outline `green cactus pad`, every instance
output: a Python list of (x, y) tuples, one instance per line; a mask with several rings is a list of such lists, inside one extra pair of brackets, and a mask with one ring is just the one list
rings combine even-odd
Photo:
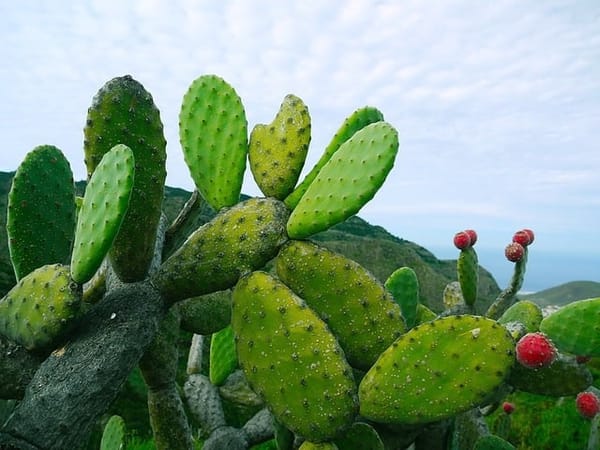
[(124, 420), (121, 416), (113, 415), (105, 425), (100, 444), (100, 450), (124, 450), (126, 444), (125, 440), (126, 436), (126, 429)]
[(507, 309), (497, 321), (502, 324), (507, 324), (511, 322), (520, 322), (525, 328), (526, 332), (535, 332), (539, 330), (539, 327), (543, 317), (541, 309), (536, 303), (525, 300), (517, 302)]
[(281, 282), (265, 272), (254, 272), (240, 279), (233, 292), (232, 321), (239, 363), (253, 389), (265, 400), (273, 414), (282, 424), (297, 434), (313, 442), (322, 442), (330, 439), (353, 421), (357, 410), (356, 386), (351, 369), (344, 357), (344, 353), (326, 325), (306, 303)]
[(366, 450), (384, 450), (384, 445), (376, 430), (369, 424), (362, 422), (356, 422), (338, 438), (333, 440), (339, 449)]
[(68, 264), (73, 242), (76, 218), (75, 195), (73, 176), (70, 166), (62, 152), (54, 146), (45, 145), (37, 147), (29, 152), (15, 173), (8, 197), (7, 221), (8, 243), (10, 255), (17, 280), (21, 279), (34, 270), (44, 265), (57, 263)]
[(521, 364), (515, 364), (507, 381), (510, 385), (519, 390), (535, 394), (559, 397), (576, 395), (589, 387), (593, 381), (593, 377), (590, 371), (585, 364), (580, 364), (572, 357), (567, 357), (564, 355), (559, 355), (551, 365), (537, 369), (531, 369), (526, 367)]
[(417, 306), (416, 325), (417, 325), (433, 320), (437, 318), (437, 314), (424, 305), (419, 303)]
[(370, 124), (384, 120), (383, 114), (377, 109), (373, 107), (366, 106), (357, 110), (347, 118), (344, 121), (332, 139), (319, 160), (298, 186), (288, 195), (284, 201), (289, 209), (294, 209), (308, 188), (325, 164), (330, 160), (332, 156), (340, 147), (345, 142), (353, 136), (359, 130)]
[(392, 273), (385, 282), (385, 286), (392, 295), (395, 301), (400, 305), (401, 309), (402, 315), (406, 323), (407, 328), (411, 328), (416, 325), (417, 313), (417, 309), (419, 302), (419, 285), (417, 276), (414, 270), (409, 267), (401, 267)]
[(283, 203), (275, 199), (253, 198), (222, 211), (212, 220), (195, 231), (182, 246), (163, 263), (156, 274), (152, 277), (152, 281), (168, 301), (172, 302), (230, 288), (235, 284), (241, 275), (262, 267), (277, 254), (278, 249), (287, 239), (285, 225), (289, 212)]
[(210, 350), (210, 357), (209, 376), (211, 383), (217, 386), (222, 385), (230, 374), (234, 372), (238, 365), (237, 360), (233, 331), (230, 325), (216, 333), (212, 334)]
[(478, 439), (473, 448), (473, 450), (515, 450), (515, 447), (509, 442), (505, 440), (498, 436), (489, 434)]
[(152, 97), (139, 82), (127, 75), (109, 80), (97, 93), (88, 112), (86, 125), (84, 131), (84, 148), (87, 171), (89, 179), (104, 155), (118, 144), (126, 145), (133, 151), (135, 162), (135, 179), (128, 210), (109, 254), (114, 269), (119, 278), (125, 282), (142, 281), (146, 276), (154, 254), (156, 235), (162, 207), (166, 174), (166, 144), (159, 112), (154, 103)]
[(457, 274), (463, 298), (466, 304), (470, 306), (474, 305), (477, 298), (479, 277), (479, 270), (477, 254), (473, 247), (468, 247), (468, 248), (461, 250), (457, 263)]
[(405, 330), (400, 308), (391, 295), (373, 275), (353, 260), (307, 241), (290, 241), (281, 250), (276, 260), (276, 271), (281, 280), (308, 303), (328, 325), (339, 341), (351, 366), (368, 370), (382, 352), (398, 338)]
[(92, 175), (87, 185), (83, 203), (79, 213), (71, 262), (71, 276), (75, 282), (82, 284), (90, 280), (98, 269), (111, 246), (118, 232), (127, 211), (134, 182), (134, 171), (135, 167), (133, 152), (127, 146), (120, 144), (105, 154)]
[(294, 209), (287, 224), (287, 230), (290, 238), (301, 239), (326, 229), (345, 220), (359, 211), (375, 194), (382, 184), (393, 166), (399, 143), (397, 131), (386, 122), (376, 122), (363, 128), (342, 144), (332, 157), (319, 172)]
[(311, 121), (308, 109), (301, 99), (291, 94), (285, 97), (279, 111), (273, 121), (269, 125), (259, 124), (254, 127), (250, 136), (248, 156), (251, 170), (255, 181), (265, 196), (283, 200), (294, 188), (304, 165), (311, 137)]
[(543, 319), (540, 325), (540, 330), (547, 335), (561, 352), (584, 356), (600, 356), (600, 297), (575, 301), (567, 305)]
[(304, 441), (300, 446), (298, 450), (339, 450), (339, 448), (336, 444), (332, 442), (328, 442), (316, 443), (308, 441)]
[(248, 137), (247, 122), (244, 107), (237, 93), (226, 81), (215, 75), (203, 75), (193, 82), (184, 97), (179, 117), (179, 134), (185, 160), (198, 190), (209, 204), (217, 211), (224, 207), (231, 206), (239, 201), (248, 150)]
[(69, 267), (59, 264), (41, 266), (20, 280), (16, 286), (12, 288), (0, 302), (0, 334), (30, 350), (48, 350), (58, 342), (68, 330), (72, 322), (78, 315), (81, 302), (81, 287), (71, 280)]
[(365, 418), (378, 422), (408, 424), (416, 424), (436, 421), (456, 415), (481, 403), (503, 382), (515, 361), (513, 352), (515, 343), (507, 330), (495, 321), (477, 316), (464, 315), (440, 318), (414, 328), (402, 336), (387, 349), (364, 377), (359, 388), (360, 412)]

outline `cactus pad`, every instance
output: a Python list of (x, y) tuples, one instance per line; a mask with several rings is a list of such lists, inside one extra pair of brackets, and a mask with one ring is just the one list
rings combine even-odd
[(81, 287), (71, 281), (69, 267), (58, 264), (42, 266), (21, 279), (17, 285), (10, 290), (0, 302), (0, 333), (29, 350), (48, 350), (60, 340), (78, 314), (81, 302)]
[(526, 332), (530, 333), (538, 331), (541, 322), (543, 318), (542, 312), (539, 306), (533, 302), (524, 300), (515, 303), (503, 313), (503, 314), (497, 321), (502, 324), (507, 324), (511, 322), (517, 322), (522, 324), (525, 328)]
[(111, 246), (118, 232), (128, 207), (134, 181), (134, 161), (133, 152), (127, 146), (120, 144), (105, 154), (92, 175), (87, 185), (83, 203), (79, 213), (71, 262), (71, 274), (74, 281), (81, 284), (90, 280), (98, 269)]
[(540, 325), (540, 330), (547, 335), (561, 352), (569, 353), (582, 356), (600, 356), (600, 297), (588, 299), (580, 300), (567, 305), (543, 319)]
[(376, 430), (369, 424), (362, 422), (355, 422), (349, 429), (344, 432), (342, 436), (333, 440), (339, 449), (366, 450), (384, 450), (384, 445)]
[(210, 349), (210, 355), (209, 376), (211, 383), (217, 386), (222, 385), (230, 374), (233, 373), (238, 366), (232, 327), (228, 326), (216, 333), (212, 334)]
[(185, 160), (197, 188), (207, 202), (217, 211), (224, 207), (235, 205), (239, 200), (248, 150), (248, 136), (246, 115), (241, 100), (236, 92), (226, 81), (214, 75), (203, 75), (193, 82), (184, 97), (179, 117), (179, 134)]
[(383, 183), (393, 166), (399, 145), (397, 131), (386, 122), (376, 122), (363, 128), (342, 144), (329, 161), (323, 166), (294, 209), (287, 224), (287, 232), (292, 239), (300, 239), (325, 230), (334, 225), (343, 221), (356, 213), (372, 198)]
[(105, 425), (100, 444), (100, 450), (125, 450), (125, 444), (126, 430), (125, 423), (122, 417), (114, 414)]
[(478, 259), (477, 254), (473, 247), (469, 246), (461, 251), (457, 263), (457, 274), (463, 298), (466, 304), (470, 306), (474, 305), (477, 298), (479, 272)]
[(478, 439), (474, 445), (473, 450), (515, 450), (515, 447), (509, 442), (496, 435), (488, 434), (490, 435), (483, 436)]
[(300, 446), (298, 450), (339, 450), (339, 448), (336, 444), (332, 442), (328, 442), (316, 443), (308, 441), (304, 441)]
[(76, 215), (74, 183), (70, 165), (61, 151), (53, 146), (46, 145), (37, 147), (28, 153), (16, 172), (8, 197), (7, 226), (9, 251), (17, 280), (21, 279), (34, 270), (44, 265), (58, 263), (67, 264), (71, 253), (71, 247), (73, 243)]
[(395, 301), (400, 305), (402, 314), (408, 328), (411, 328), (416, 325), (417, 309), (419, 302), (419, 285), (417, 276), (414, 270), (409, 267), (401, 267), (392, 273), (387, 279), (385, 283), (385, 287), (392, 295)]
[(339, 341), (351, 366), (368, 370), (383, 351), (397, 339), (405, 330), (400, 308), (391, 295), (377, 279), (363, 267), (342, 255), (306, 241), (290, 241), (281, 250), (276, 260), (276, 268), (279, 278), (309, 305), (328, 325)]
[(503, 382), (514, 362), (514, 342), (507, 330), (495, 321), (477, 316), (464, 315), (440, 318), (414, 328), (402, 336), (384, 352), (362, 380), (359, 387), (360, 411), (365, 418), (378, 422), (409, 424), (425, 423), (441, 420), (467, 410), (481, 403)]
[(372, 123), (383, 121), (383, 114), (376, 108), (367, 106), (357, 110), (347, 118), (344, 121), (332, 139), (319, 160), (298, 186), (288, 195), (284, 201), (290, 209), (294, 209), (312, 182), (325, 164), (330, 160), (332, 156), (340, 147), (345, 142), (353, 136), (359, 130)]
[(322, 442), (330, 439), (352, 422), (357, 411), (356, 385), (350, 367), (344, 357), (344, 353), (324, 322), (297, 296), (281, 282), (265, 272), (254, 272), (240, 279), (233, 292), (232, 321), (239, 363), (253, 389), (265, 400), (273, 414), (282, 424), (304, 438), (314, 442)]
[(311, 137), (311, 122), (308, 109), (301, 99), (291, 94), (285, 97), (279, 111), (273, 121), (269, 125), (259, 124), (254, 127), (250, 136), (249, 149), (248, 153), (250, 166), (255, 181), (265, 196), (272, 197), (282, 200), (294, 189), (305, 161)]
[(168, 300), (172, 302), (230, 288), (235, 284), (241, 275), (262, 267), (275, 256), (280, 247), (287, 239), (285, 224), (289, 213), (284, 204), (278, 200), (254, 198), (238, 204), (231, 208), (224, 210), (213, 219), (195, 231), (179, 249), (166, 260), (152, 278), (152, 282)]
[(154, 255), (155, 243), (161, 212), (166, 174), (166, 144), (159, 112), (154, 103), (152, 97), (139, 82), (127, 75), (110, 80), (98, 91), (89, 109), (84, 134), (85, 161), (89, 179), (105, 154), (118, 144), (126, 145), (133, 151), (135, 162), (135, 179), (128, 210), (109, 254), (114, 269), (120, 279), (125, 282), (141, 281), (145, 278)]

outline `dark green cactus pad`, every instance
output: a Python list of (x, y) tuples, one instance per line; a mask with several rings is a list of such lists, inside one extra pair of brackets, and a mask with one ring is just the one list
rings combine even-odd
[(197, 188), (207, 202), (217, 211), (224, 207), (231, 206), (239, 201), (248, 150), (248, 135), (246, 115), (241, 99), (236, 92), (226, 81), (215, 75), (203, 75), (193, 82), (184, 97), (179, 117), (179, 134), (185, 160)]
[(46, 145), (37, 147), (29, 152), (15, 173), (8, 197), (7, 222), (8, 242), (10, 256), (17, 280), (21, 279), (34, 270), (44, 265), (58, 263), (65, 264), (69, 262), (74, 236), (76, 216), (75, 191), (71, 168), (63, 153), (55, 146)]
[(283, 202), (270, 198), (253, 198), (222, 211), (212, 220), (196, 230), (180, 248), (163, 263), (156, 274), (152, 277), (152, 281), (167, 300), (173, 302), (230, 288), (236, 283), (240, 276), (253, 270), (261, 268), (276, 255), (280, 247), (287, 239), (285, 226), (289, 213)]
[(498, 436), (489, 434), (478, 439), (473, 448), (473, 450), (515, 450), (515, 447), (509, 442), (505, 440)]
[(89, 180), (82, 205), (79, 213), (71, 262), (71, 276), (75, 282), (82, 284), (90, 280), (98, 269), (111, 246), (119, 230), (128, 208), (134, 181), (134, 174), (135, 166), (133, 152), (127, 146), (120, 144), (105, 154)]
[(210, 355), (209, 376), (211, 383), (217, 386), (222, 385), (230, 374), (234, 372), (238, 365), (237, 360), (233, 331), (230, 325), (211, 336)]
[(121, 416), (113, 415), (108, 421), (105, 426), (103, 432), (100, 445), (100, 450), (124, 450), (126, 443), (126, 429), (124, 420)]
[(600, 356), (600, 297), (588, 299), (580, 300), (567, 305), (543, 319), (540, 325), (540, 330), (547, 335), (561, 352), (584, 356)]
[(351, 369), (344, 357), (344, 353), (327, 326), (305, 302), (280, 281), (265, 272), (254, 272), (240, 279), (233, 292), (232, 321), (239, 363), (252, 387), (265, 401), (276, 419), (295, 433), (313, 442), (322, 442), (330, 439), (353, 422), (358, 407), (355, 383)]
[(362, 422), (356, 422), (338, 438), (334, 439), (334, 442), (339, 449), (366, 450), (384, 450), (384, 445), (376, 430), (369, 424)]
[(378, 422), (408, 424), (424, 423), (442, 420), (472, 408), (483, 402), (504, 380), (515, 361), (513, 352), (515, 343), (507, 330), (495, 321), (477, 316), (464, 315), (440, 318), (414, 328), (402, 336), (387, 349), (365, 376), (359, 386), (360, 412), (365, 418)]
[(285, 97), (275, 118), (270, 124), (259, 124), (254, 127), (250, 136), (248, 156), (251, 170), (255, 181), (265, 196), (272, 197), (282, 200), (294, 189), (304, 165), (311, 137), (311, 119), (308, 109), (301, 99), (291, 94)]
[(166, 144), (159, 112), (150, 93), (137, 81), (127, 75), (109, 80), (97, 93), (88, 112), (84, 135), (85, 161), (89, 179), (105, 154), (118, 144), (124, 144), (133, 151), (135, 162), (135, 179), (128, 210), (109, 254), (114, 269), (119, 278), (125, 282), (142, 281), (146, 276), (154, 254), (158, 223), (160, 219), (166, 173)]
[(325, 442), (317, 443), (308, 441), (304, 441), (300, 446), (298, 450), (339, 450), (339, 447), (335, 443), (331, 442)]
[(203, 335), (210, 335), (219, 331), (226, 327), (230, 324), (231, 316), (231, 294), (228, 289), (227, 291), (221, 291), (190, 298), (183, 300), (177, 304), (181, 314), (181, 329), (194, 334)]
[(589, 387), (593, 381), (593, 377), (588, 367), (584, 364), (580, 364), (572, 357), (567, 357), (564, 355), (559, 355), (551, 365), (537, 369), (531, 369), (526, 367), (521, 364), (515, 364), (507, 380), (508, 383), (516, 389), (535, 394), (559, 397), (576, 395)]
[(419, 285), (417, 276), (414, 270), (409, 267), (401, 267), (392, 273), (387, 279), (384, 284), (386, 288), (392, 295), (394, 299), (401, 307), (401, 312), (406, 324), (407, 328), (411, 328), (416, 325), (417, 315), (417, 309), (419, 302)]
[(339, 340), (349, 362), (353, 366), (367, 371), (384, 350), (390, 345), (406, 330), (399, 306), (381, 283), (367, 270), (351, 259), (307, 241), (289, 241), (281, 250), (276, 260), (276, 269), (278, 277), (319, 314)]
[(502, 324), (507, 324), (511, 322), (519, 322), (524, 326), (527, 333), (538, 331), (541, 322), (543, 318), (543, 315), (540, 307), (535, 303), (527, 300), (523, 300), (517, 302), (507, 309), (497, 321)]
[(81, 287), (71, 280), (69, 267), (59, 264), (42, 266), (21, 279), (16, 286), (12, 288), (0, 302), (0, 334), (30, 350), (48, 350), (55, 346), (68, 330), (72, 322), (78, 315), (81, 302)]
[(477, 298), (479, 277), (479, 270), (477, 254), (473, 247), (469, 247), (461, 250), (457, 263), (457, 274), (463, 298), (466, 304), (470, 306), (474, 305)]
[(332, 139), (319, 160), (298, 186), (288, 195), (284, 201), (290, 209), (294, 209), (299, 201), (322, 168), (331, 158), (334, 153), (339, 149), (341, 145), (353, 136), (359, 130), (370, 124), (384, 120), (383, 114), (377, 109), (373, 107), (366, 106), (359, 109), (346, 118)]
[(353, 135), (349, 140), (345, 141), (319, 172), (294, 209), (287, 224), (287, 230), (290, 238), (301, 239), (325, 230), (357, 213), (376, 193), (393, 167), (399, 144), (397, 131), (387, 122), (377, 122), (366, 126)]

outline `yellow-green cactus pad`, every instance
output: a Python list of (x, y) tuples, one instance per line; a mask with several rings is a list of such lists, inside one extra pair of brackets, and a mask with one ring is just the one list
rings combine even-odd
[(527, 300), (523, 300), (517, 302), (507, 309), (497, 321), (502, 324), (507, 324), (511, 322), (516, 322), (520, 323), (524, 326), (527, 333), (538, 331), (540, 324), (543, 319), (542, 309), (535, 303)]
[(327, 326), (305, 302), (280, 281), (265, 272), (254, 272), (240, 279), (233, 292), (232, 321), (239, 363), (253, 389), (265, 400), (276, 419), (292, 431), (312, 442), (323, 442), (331, 439), (353, 422), (357, 409), (356, 386), (351, 369), (344, 357), (344, 352)]
[(414, 328), (402, 336), (387, 349), (365, 376), (359, 385), (360, 411), (361, 415), (376, 422), (407, 424), (418, 424), (442, 420), (472, 408), (484, 402), (505, 379), (514, 363), (514, 341), (506, 329), (495, 321), (478, 316), (463, 315), (445, 317), (428, 322)]

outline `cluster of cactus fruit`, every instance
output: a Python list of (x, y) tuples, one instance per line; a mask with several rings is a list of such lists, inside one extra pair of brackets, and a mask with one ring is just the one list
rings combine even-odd
[[(373, 106), (357, 109), (343, 123), (313, 169), (299, 181), (311, 139), (309, 110), (297, 96), (287, 95), (272, 123), (255, 125), (249, 136), (244, 106), (234, 89), (220, 77), (205, 74), (194, 81), (185, 95), (180, 114), (180, 142), (197, 191), (168, 228), (162, 219), (166, 149), (159, 112), (147, 90), (129, 75), (107, 82), (94, 98), (86, 120), (84, 149), (89, 178), (83, 199), (76, 197), (69, 164), (56, 146), (40, 146), (28, 154), (16, 173), (9, 197), (7, 224), (10, 252), (18, 283), (0, 302), (0, 335), (45, 360), (26, 388), (23, 401), (0, 429), (0, 444), (10, 448), (73, 448), (82, 445), (80, 430), (88, 431), (115, 398), (110, 396), (76, 428), (60, 422), (63, 405), (51, 403), (53, 397), (40, 394), (43, 384), (71, 388), (69, 375), (48, 377), (63, 360), (70, 370), (96, 381), (76, 388), (84, 400), (102, 390), (100, 374), (111, 368), (114, 351), (128, 368), (139, 364), (148, 389), (150, 417), (157, 449), (192, 449), (192, 429), (176, 381), (178, 330), (195, 333), (183, 398), (193, 421), (202, 430), (205, 449), (243, 449), (268, 442), (280, 449), (364, 449), (429, 448), (432, 438), (452, 449), (501, 449), (513, 447), (486, 426), (483, 416), (498, 408), (509, 391), (519, 390), (556, 396), (574, 396), (584, 417), (596, 416), (599, 401), (589, 389), (593, 376), (575, 356), (600, 356), (600, 298), (576, 302), (545, 318), (536, 304), (518, 299), (533, 234), (529, 229), (516, 233), (505, 255), (516, 264), (511, 281), (485, 313), (478, 313), (478, 263), (475, 230), (457, 233), (453, 241), (460, 251), (457, 264), (458, 288), (445, 291), (446, 311), (434, 312), (420, 302), (419, 281), (412, 267), (400, 267), (383, 283), (355, 261), (316, 244), (310, 237), (356, 214), (374, 196), (393, 167), (399, 145), (397, 132)], [(139, 294), (161, 305), (150, 311), (162, 322), (137, 353), (126, 347), (122, 352), (99, 344), (98, 364), (69, 365), (87, 348), (79, 341), (102, 335), (103, 330), (90, 331), (96, 324), (122, 321), (123, 312), (109, 302), (122, 297), (132, 305)], [(33, 411), (52, 410), (59, 440), (37, 429), (24, 430), (22, 422)], [(240, 201), (246, 161), (264, 197)], [(228, 422), (223, 404), (229, 402), (238, 407), (251, 400), (252, 406), (235, 425)], [(122, 440), (124, 424), (115, 416), (106, 428), (102, 444)], [(210, 341), (209, 368), (199, 363), (203, 340)], [(198, 216), (203, 206), (213, 209), (217, 215), (205, 224)], [(120, 371), (109, 382), (122, 383), (128, 371)], [(79, 395), (71, 394), (69, 408), (77, 404)], [(88, 320), (105, 313), (105, 322)]]

